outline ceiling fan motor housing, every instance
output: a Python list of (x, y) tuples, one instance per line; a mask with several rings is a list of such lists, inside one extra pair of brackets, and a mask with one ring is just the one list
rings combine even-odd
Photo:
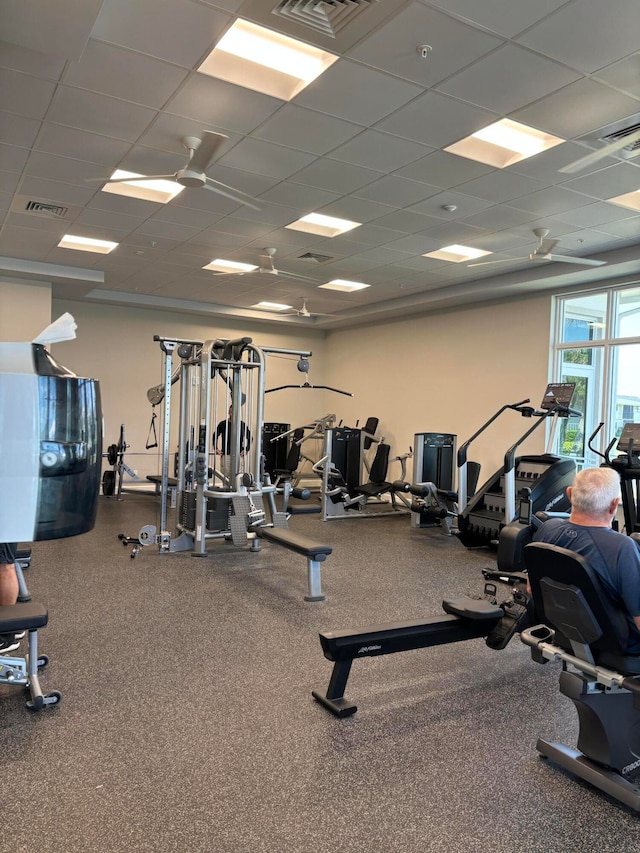
[(176, 180), (181, 186), (192, 188), (199, 188), (205, 185), (207, 180), (205, 173), (192, 170), (187, 167), (180, 170), (176, 173)]

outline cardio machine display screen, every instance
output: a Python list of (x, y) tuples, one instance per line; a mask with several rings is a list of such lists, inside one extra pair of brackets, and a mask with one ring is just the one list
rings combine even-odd
[(548, 410), (557, 405), (570, 407), (575, 390), (575, 383), (550, 383), (547, 387), (541, 405), (542, 409)]
[(640, 424), (636, 423), (628, 423), (624, 425), (623, 430), (618, 441), (617, 449), (620, 451), (627, 452), (631, 444), (632, 444), (634, 454), (640, 452)]

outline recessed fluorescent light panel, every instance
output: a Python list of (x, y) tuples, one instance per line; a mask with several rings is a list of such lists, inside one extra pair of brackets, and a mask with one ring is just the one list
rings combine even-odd
[(117, 242), (88, 238), (66, 234), (59, 243), (57, 247), (90, 252), (105, 254), (109, 253), (119, 245)]
[(281, 34), (238, 18), (197, 70), (202, 73), (272, 96), (289, 101), (337, 60), (338, 56), (326, 52)]
[(640, 211), (640, 190), (631, 192), (612, 198), (606, 200), (609, 202), (636, 211)]
[(362, 283), (339, 279), (337, 279), (318, 286), (321, 288), (346, 292), (351, 292), (368, 288), (370, 285)]
[(202, 269), (225, 273), (246, 273), (254, 271), (258, 269), (258, 266), (250, 264), (221, 259), (215, 259), (203, 267)]
[(537, 130), (509, 119), (503, 119), (484, 128), (444, 149), (445, 151), (499, 168), (507, 167), (559, 144), (567, 140)]
[(301, 231), (327, 237), (332, 237), (340, 235), (360, 226), (361, 223), (346, 220), (314, 213), (312, 213), (284, 227), (294, 230)]
[(425, 257), (452, 262), (458, 263), (482, 257), (492, 253), (490, 252), (481, 250), (456, 244), (454, 244), (423, 255)]
[(272, 311), (282, 311), (291, 309), (293, 307), (290, 305), (273, 302), (266, 301), (262, 301), (258, 303), (251, 306), (253, 308)]
[(116, 170), (110, 178), (119, 181), (116, 183), (107, 183), (102, 187), (102, 191), (126, 196), (163, 204), (169, 201), (180, 193), (185, 188), (176, 182), (167, 180), (126, 181), (127, 178), (143, 178), (143, 175), (122, 170)]

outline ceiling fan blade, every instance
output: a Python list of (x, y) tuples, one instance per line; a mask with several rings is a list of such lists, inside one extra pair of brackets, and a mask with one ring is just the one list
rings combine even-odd
[(500, 259), (492, 261), (480, 262), (472, 263), (465, 265), (468, 267), (474, 267), (490, 265), (494, 265), (506, 263), (512, 263), (529, 259), (530, 258), (520, 257), (521, 258)]
[(127, 178), (111, 179), (98, 178), (92, 179), (85, 179), (84, 183), (102, 183), (100, 184), (117, 183), (148, 182), (154, 180), (175, 180), (176, 174), (175, 173), (168, 175), (158, 175), (134, 177)]
[(318, 280), (307, 276), (295, 273), (279, 270), (275, 270), (276, 274), (286, 278), (290, 278), (313, 283), (318, 285)]
[[(235, 195), (227, 191), (218, 188), (218, 182), (213, 181), (207, 177), (207, 183), (204, 184), (202, 188), (218, 194), (238, 203), (252, 208), (258, 211), (260, 208), (254, 204), (246, 200), (239, 197), (239, 192)], [(215, 183), (215, 186), (210, 185)]]
[(541, 260), (546, 260), (580, 265), (598, 267), (606, 264), (606, 261), (601, 261), (590, 259), (577, 257), (557, 255), (548, 254)]
[(228, 138), (226, 135), (204, 130), (200, 144), (189, 161), (188, 168), (200, 172), (205, 172), (212, 162), (219, 148)]
[(640, 140), (640, 130), (626, 135), (600, 149), (589, 154), (559, 169), (559, 172), (570, 174), (580, 171), (623, 148)]

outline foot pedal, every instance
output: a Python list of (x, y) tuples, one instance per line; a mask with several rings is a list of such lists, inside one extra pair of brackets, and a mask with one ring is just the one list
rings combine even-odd
[(486, 642), (487, 646), (495, 650), (501, 650), (505, 648), (515, 633), (519, 633), (530, 625), (528, 605), (529, 597), (522, 593), (516, 592), (511, 600), (504, 602), (501, 606), (504, 611), (504, 615), (487, 637)]

